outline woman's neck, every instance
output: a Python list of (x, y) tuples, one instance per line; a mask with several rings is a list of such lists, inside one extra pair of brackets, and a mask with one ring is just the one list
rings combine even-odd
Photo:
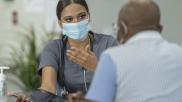
[(81, 49), (85, 48), (86, 45), (90, 44), (90, 40), (88, 36), (84, 41), (78, 41), (68, 38), (68, 44), (72, 47), (81, 48)]

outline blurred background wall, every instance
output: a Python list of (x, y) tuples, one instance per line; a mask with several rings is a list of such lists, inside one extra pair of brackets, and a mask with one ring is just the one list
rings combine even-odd
[[(0, 65), (2, 64), (6, 65), (11, 64), (10, 57), (11, 59), (10, 53), (11, 51), (10, 46), (12, 46), (19, 50), (20, 46), (21, 38), (22, 35), (18, 33), (23, 31), (23, 29), (32, 27), (35, 29), (37, 36), (41, 36), (45, 34), (42, 30), (42, 29), (47, 31), (48, 32), (54, 31), (59, 32), (61, 31), (58, 25), (57, 26), (56, 9), (55, 11), (56, 5), (58, 0), (0, 0)], [(117, 20), (117, 16), (119, 11), (122, 6), (127, 0), (86, 0), (90, 8), (91, 14), (91, 22), (93, 30), (94, 31), (100, 33), (108, 34), (114, 36), (115, 36), (114, 25), (116, 24)], [(182, 8), (181, 3), (182, 5), (182, 0), (154, 0), (157, 2), (161, 9), (162, 18), (162, 24), (164, 27), (163, 34), (162, 34), (167, 40), (181, 44), (182, 44), (182, 30), (181, 32), (182, 26), (182, 14), (181, 12)], [(17, 90), (15, 89), (19, 89), (18, 86), (12, 86), (12, 84), (11, 83), (11, 88)]]
[[(55, 27), (57, 31), (60, 31), (59, 27), (54, 25), (57, 23), (56, 18), (55, 8), (57, 1), (58, 0), (0, 0), (0, 61), (3, 62), (3, 58), (4, 59), (9, 56), (6, 53), (7, 49), (8, 51), (7, 44), (17, 44), (13, 42), (16, 42), (19, 38), (19, 36), (14, 33), (23, 27), (20, 26), (28, 26), (26, 27), (32, 26), (36, 29), (38, 29), (44, 27), (49, 31), (53, 30)], [(112, 26), (116, 23), (119, 10), (121, 7), (127, 0), (87, 0), (88, 4), (90, 8), (92, 20), (91, 21), (93, 30), (97, 32), (99, 32), (113, 35)], [(181, 17), (182, 19), (182, 14), (180, 11), (182, 8), (181, 3), (182, 5), (182, 0), (154, 0), (157, 2), (161, 9), (162, 17), (162, 23), (164, 27), (163, 36), (167, 39), (173, 42), (181, 43), (182, 41), (182, 33), (181, 35), (182, 22)], [(13, 24), (13, 22), (15, 23), (14, 19), (15, 19), (17, 20), (17, 24)]]
[[(21, 29), (21, 26), (33, 26), (37, 29), (41, 27), (45, 26), (47, 30), (51, 30), (56, 27), (53, 25), (57, 23), (56, 19), (55, 8), (57, 1), (58, 0), (0, 0), (0, 59), (1, 59), (7, 56), (4, 52), (6, 49), (6, 44), (13, 43), (20, 38), (15, 34), (13, 33), (19, 29)], [(94, 31), (104, 33), (112, 34), (112, 27), (115, 22), (116, 24), (117, 16), (118, 12), (121, 7), (127, 0), (87, 0), (88, 4), (90, 8), (92, 20), (92, 27)], [(163, 36), (167, 39), (174, 42), (181, 43), (182, 34), (181, 33), (182, 22), (181, 17), (182, 19), (182, 14), (180, 11), (182, 8), (181, 3), (182, 5), (182, 0), (154, 0), (157, 2), (161, 9), (162, 17), (162, 23), (164, 27)], [(17, 25), (13, 25), (13, 18), (18, 20), (17, 21)], [(57, 31), (59, 31), (59, 29), (57, 26)], [(12, 16), (16, 16), (15, 18)]]

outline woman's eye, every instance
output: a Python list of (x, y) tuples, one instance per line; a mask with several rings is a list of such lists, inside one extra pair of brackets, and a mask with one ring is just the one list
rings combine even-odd
[(84, 20), (86, 18), (86, 14), (82, 15), (80, 15), (79, 18), (79, 20)]
[(73, 20), (73, 18), (65, 18), (65, 20), (63, 21), (68, 22), (72, 22)]

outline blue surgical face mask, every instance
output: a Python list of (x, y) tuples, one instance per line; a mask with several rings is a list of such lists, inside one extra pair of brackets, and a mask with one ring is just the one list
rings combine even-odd
[(72, 39), (79, 41), (82, 41), (86, 39), (88, 35), (88, 33), (91, 29), (91, 27), (89, 23), (88, 19), (81, 21), (77, 23), (63, 23), (63, 29), (62, 27), (63, 33), (63, 34), (67, 36)]

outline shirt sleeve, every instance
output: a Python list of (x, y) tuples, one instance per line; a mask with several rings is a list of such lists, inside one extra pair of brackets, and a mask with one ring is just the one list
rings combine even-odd
[(58, 53), (58, 47), (57, 47), (55, 42), (51, 42), (46, 46), (45, 47), (42, 53), (41, 54), (39, 67), (38, 72), (39, 75), (41, 75), (42, 69), (46, 66), (52, 66), (57, 72), (58, 68), (58, 61), (59, 57), (57, 53)]
[(97, 102), (113, 102), (115, 96), (116, 90), (116, 67), (112, 60), (111, 61), (111, 57), (107, 54), (103, 53), (101, 57), (101, 59), (98, 65), (94, 78), (88, 93), (87, 92), (86, 98)]

